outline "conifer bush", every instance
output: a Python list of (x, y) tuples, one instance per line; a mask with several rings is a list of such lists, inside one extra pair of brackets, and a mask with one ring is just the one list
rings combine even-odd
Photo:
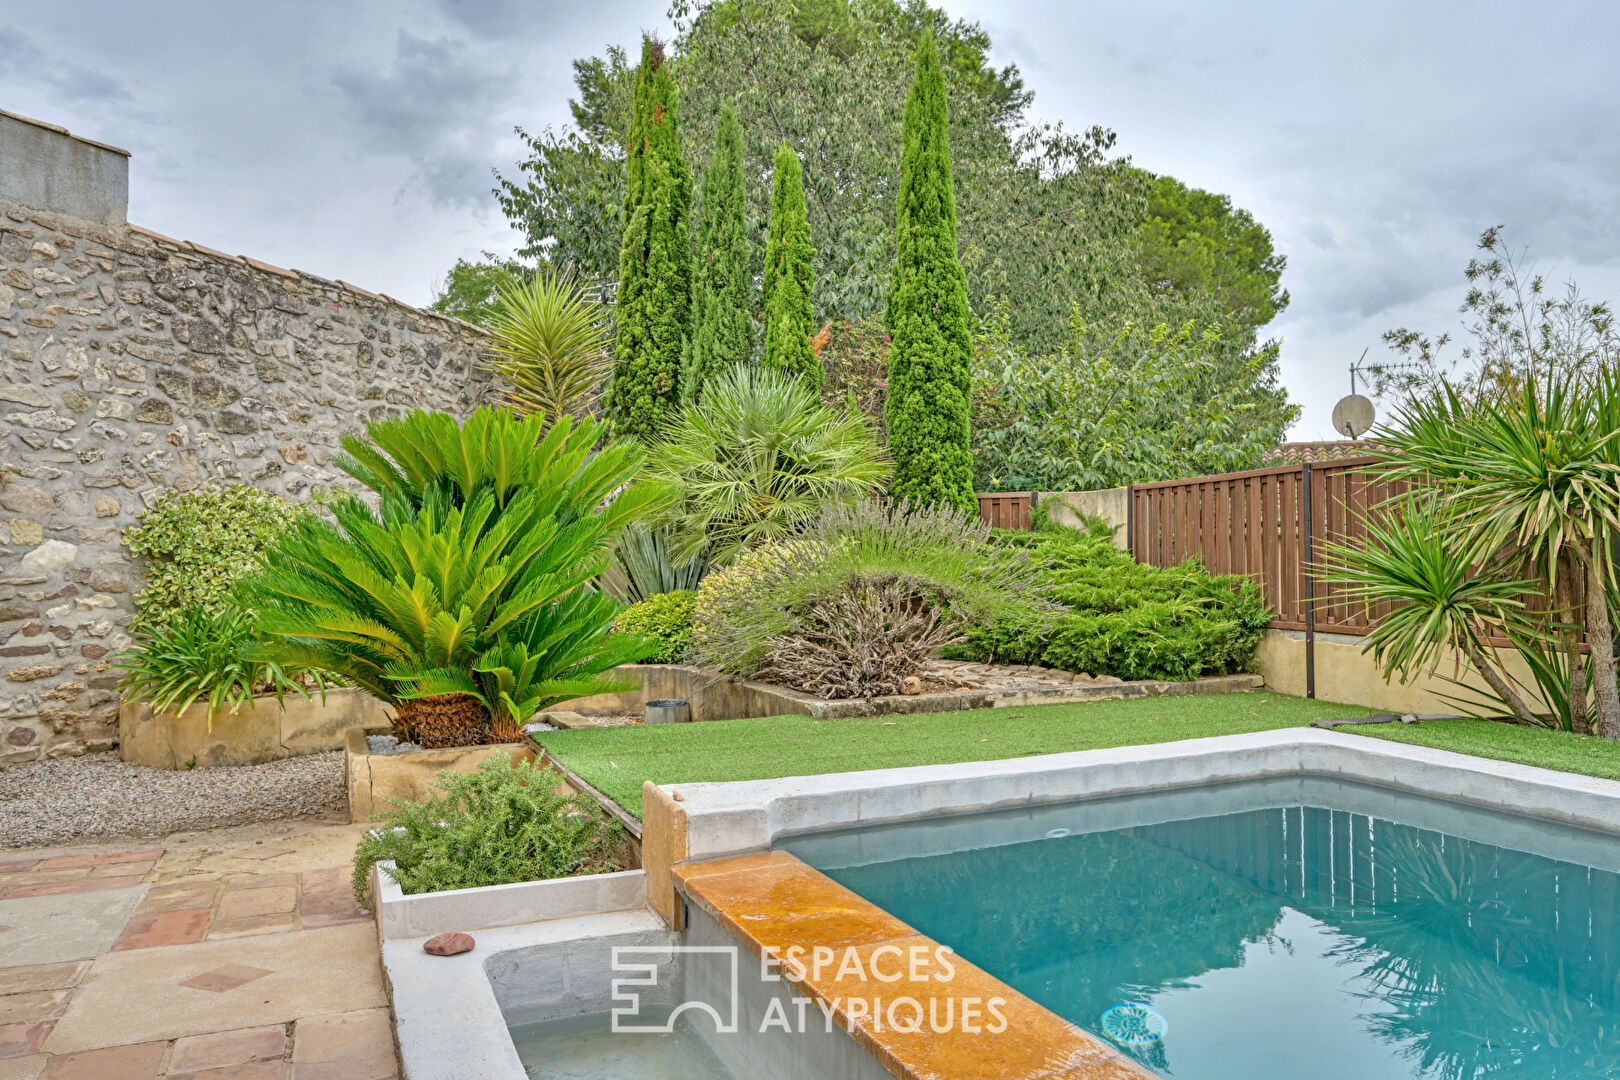
[(774, 181), (764, 275), (766, 325), (764, 358), (766, 366), (777, 368), (804, 381), (818, 393), (824, 380), (820, 361), (810, 341), (814, 317), (811, 302), (814, 250), (810, 237), (800, 161), (793, 149), (785, 143), (780, 146), (775, 160)]
[(702, 183), (696, 259), (693, 268), (692, 299), (692, 329), (682, 363), (682, 401), (694, 402), (708, 378), (727, 367), (749, 361), (754, 347), (754, 328), (751, 313), (750, 245), (748, 231), (743, 134), (735, 109), (728, 104), (721, 111), (713, 156)]

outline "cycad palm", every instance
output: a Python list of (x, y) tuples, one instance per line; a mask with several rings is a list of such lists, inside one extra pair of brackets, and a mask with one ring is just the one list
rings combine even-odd
[(487, 365), (508, 384), (501, 390), (504, 401), (522, 414), (539, 416), (551, 424), (575, 413), (611, 370), (610, 332), (597, 306), (585, 297), (572, 271), (543, 270), (525, 281), (512, 281), (501, 285), (488, 327), (494, 338), (495, 358)]
[(744, 547), (791, 535), (832, 503), (876, 494), (887, 481), (891, 470), (866, 422), (822, 405), (814, 389), (773, 369), (750, 370), (738, 365), (707, 383), (701, 403), (685, 408), (665, 429), (651, 453), (648, 477), (681, 485), (685, 496), (665, 514), (674, 531), (671, 556), (680, 561), (706, 552), (711, 565), (723, 565)]

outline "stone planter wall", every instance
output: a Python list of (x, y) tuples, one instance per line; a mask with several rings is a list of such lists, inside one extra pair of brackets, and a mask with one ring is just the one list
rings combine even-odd
[(210, 731), (205, 704), (195, 704), (178, 714), (155, 712), (149, 704), (126, 702), (119, 707), (118, 728), (121, 759), (150, 767), (171, 769), (255, 764), (304, 754), (344, 749), (350, 731), (386, 731), (390, 725), (389, 711), (381, 702), (357, 689), (337, 688), (305, 698), (289, 692), (279, 704), (274, 696), (256, 697), (253, 707), (217, 716)]
[(406, 895), (388, 872), (394, 864), (384, 861), (373, 866), (371, 877), (374, 906), (380, 940), (423, 938), (447, 932), (467, 932), (586, 915), (645, 909), (647, 898), (645, 876), (640, 869), (592, 875)]
[(390, 754), (371, 753), (363, 731), (351, 730), (346, 739), (346, 785), (352, 822), (376, 820), (389, 810), (387, 799), (419, 803), (427, 798), (432, 780), (442, 771), (472, 772), (484, 761), (497, 754), (507, 754), (514, 762), (534, 758), (535, 750), (527, 744), (508, 744), (412, 751)]

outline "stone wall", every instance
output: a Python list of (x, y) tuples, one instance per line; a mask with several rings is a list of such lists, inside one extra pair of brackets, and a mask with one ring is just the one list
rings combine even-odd
[(465, 414), (479, 403), (486, 384), (476, 361), (485, 336), (477, 328), (338, 282), (170, 239), (137, 227), (98, 224), (0, 201), (0, 764), (111, 747), (118, 731), (114, 655), (130, 641), (126, 630), (144, 574), (120, 545), (121, 532), (166, 491), (248, 483), (299, 501), (338, 479), (331, 460), (342, 434), (358, 432), (367, 420), (421, 406)]

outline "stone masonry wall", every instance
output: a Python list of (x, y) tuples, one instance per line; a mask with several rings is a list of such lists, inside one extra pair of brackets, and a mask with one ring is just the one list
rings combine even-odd
[(0, 764), (112, 747), (117, 738), (117, 674), (109, 662), (130, 640), (126, 631), (145, 572), (120, 544), (121, 532), (166, 491), (248, 483), (299, 501), (339, 479), (331, 461), (341, 435), (360, 431), (367, 420), (422, 406), (464, 415), (479, 403), (485, 384), (477, 359), (485, 337), (480, 329), (347, 285), (178, 241), (135, 227), (100, 225), (0, 202)]

